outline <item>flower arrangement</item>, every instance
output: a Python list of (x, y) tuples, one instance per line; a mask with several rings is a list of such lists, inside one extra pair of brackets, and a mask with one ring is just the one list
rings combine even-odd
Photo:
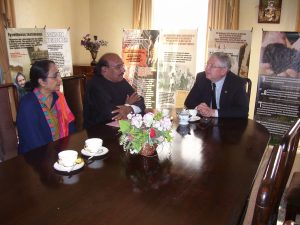
[(81, 41), (81, 45), (85, 47), (85, 49), (89, 50), (91, 52), (97, 52), (101, 46), (107, 46), (108, 42), (103, 40), (98, 40), (98, 38), (95, 34), (93, 37), (93, 41), (90, 34), (88, 34), (84, 36)]
[(165, 142), (170, 142), (172, 139), (172, 124), (170, 119), (168, 116), (164, 117), (161, 112), (155, 114), (150, 112), (143, 116), (140, 114), (128, 114), (128, 120), (119, 120), (120, 129), (118, 130), (121, 132), (120, 143), (124, 148), (125, 152), (129, 150), (132, 154), (139, 154), (145, 145), (156, 146)]

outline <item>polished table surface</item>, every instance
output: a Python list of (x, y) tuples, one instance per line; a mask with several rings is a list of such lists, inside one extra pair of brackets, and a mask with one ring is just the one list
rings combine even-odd
[[(187, 126), (179, 126), (174, 123), (174, 142), (170, 145), (158, 150), (158, 155), (154, 157), (133, 156), (125, 153), (118, 142), (118, 129), (106, 126), (97, 126), (77, 133), (22, 156), (0, 163), (0, 224), (7, 225), (82, 225), (223, 225), (239, 224), (243, 214), (256, 172), (269, 140), (269, 134), (265, 128), (252, 120), (230, 119), (195, 122)], [(57, 172), (53, 168), (59, 150), (74, 149), (80, 152), (84, 145), (84, 140), (92, 137), (99, 137), (104, 140), (103, 145), (109, 149), (109, 154), (87, 162), (83, 168), (68, 175)]]

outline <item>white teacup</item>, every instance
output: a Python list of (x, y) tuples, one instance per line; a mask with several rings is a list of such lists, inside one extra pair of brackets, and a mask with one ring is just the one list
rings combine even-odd
[(76, 160), (78, 156), (78, 152), (73, 150), (64, 150), (66, 151), (62, 151), (58, 153), (59, 163), (60, 164), (66, 167), (68, 167), (73, 166), (76, 162)]
[(190, 109), (188, 110), (191, 117), (193, 117), (197, 116), (197, 110), (195, 109)]
[(184, 125), (188, 124), (189, 118), (189, 114), (187, 113), (183, 113), (179, 114), (179, 124)]
[(102, 148), (103, 140), (99, 138), (90, 138), (85, 141), (85, 150), (90, 151), (88, 152), (94, 153), (98, 151)]

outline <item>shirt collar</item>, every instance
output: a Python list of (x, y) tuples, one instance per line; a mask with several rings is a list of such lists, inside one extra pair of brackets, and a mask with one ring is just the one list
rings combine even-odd
[(223, 78), (216, 82), (215, 81), (216, 87), (217, 89), (223, 86), (226, 76), (223, 77)]
[[(41, 103), (45, 104), (46, 100), (46, 96), (39, 91), (38, 88), (35, 88), (33, 91), (38, 99), (40, 103)], [(51, 105), (55, 104), (55, 103), (58, 98), (58, 94), (56, 92), (52, 92), (53, 98), (53, 104)]]

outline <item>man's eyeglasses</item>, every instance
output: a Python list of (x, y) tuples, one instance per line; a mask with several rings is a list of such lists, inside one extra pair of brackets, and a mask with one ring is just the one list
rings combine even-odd
[(117, 64), (119, 65), (112, 66), (108, 66), (109, 68), (113, 68), (119, 70), (120, 70), (125, 68), (124, 64)]
[(51, 76), (46, 77), (49, 78), (56, 79), (61, 78), (61, 76), (60, 72), (57, 72)]
[(212, 64), (206, 64), (205, 67), (208, 68), (212, 69), (219, 68), (225, 68), (225, 66), (219, 66)]

